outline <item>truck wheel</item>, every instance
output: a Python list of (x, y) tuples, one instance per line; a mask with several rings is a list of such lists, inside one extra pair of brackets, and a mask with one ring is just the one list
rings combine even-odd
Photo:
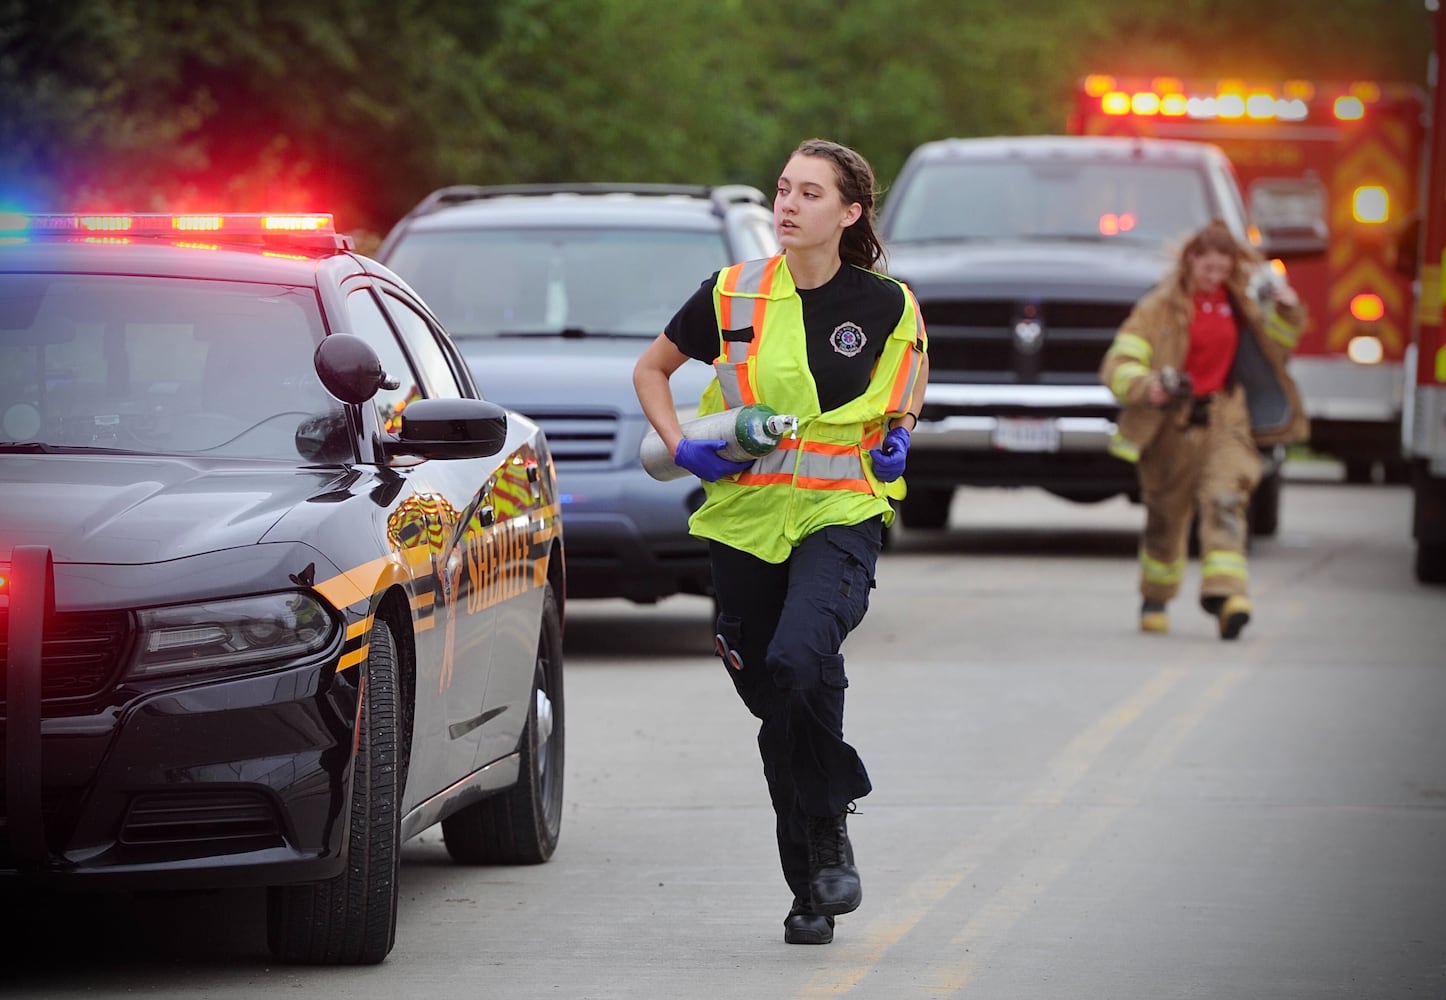
[(442, 821), (443, 840), (450, 856), (461, 864), (537, 864), (549, 860), (558, 844), (562, 814), (564, 749), (563, 650), (561, 620), (554, 591), (549, 583), (545, 590), (541, 632), (536, 657), (531, 701), (519, 748), (519, 778), (511, 788), (465, 807)]
[(271, 887), (268, 892), (268, 943), (278, 961), (308, 964), (376, 964), (386, 958), (394, 943), (398, 898), (400, 810), (404, 776), (401, 771), (399, 726), (402, 715), (397, 681), (395, 647), (390, 627), (378, 617), (371, 628), (367, 661), (363, 667), (360, 724), (353, 764), (346, 870), (323, 882)]
[(1418, 543), (1415, 562), (1415, 575), (1418, 582), (1433, 584), (1446, 583), (1446, 543)]
[(1267, 537), (1274, 537), (1278, 531), (1280, 501), (1282, 482), (1281, 474), (1277, 471), (1262, 478), (1250, 500), (1249, 512), (1250, 524), (1250, 534), (1254, 536)]
[(899, 512), (906, 527), (924, 530), (940, 530), (947, 526), (954, 491), (950, 488), (934, 489), (911, 489), (901, 502)]

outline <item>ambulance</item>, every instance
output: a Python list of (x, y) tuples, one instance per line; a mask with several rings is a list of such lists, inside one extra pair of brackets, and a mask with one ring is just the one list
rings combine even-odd
[(1443, 284), (1446, 275), (1446, 101), (1441, 100), (1440, 55), (1446, 48), (1446, 15), (1438, 10), (1432, 14), (1435, 45), (1430, 70), (1432, 106), (1420, 230), (1417, 310), (1413, 341), (1407, 351), (1407, 393), (1402, 427), (1404, 451), (1409, 465), (1414, 499), (1413, 534), (1416, 544), (1415, 575), (1422, 583), (1446, 583), (1446, 335), (1443, 331)]
[(1302, 243), (1319, 243), (1324, 253), (1290, 260), (1288, 278), (1307, 306), (1311, 319), (1290, 365), (1311, 421), (1311, 449), (1342, 461), (1347, 482), (1370, 482), (1378, 466), (1387, 480), (1404, 476), (1400, 431), (1413, 298), (1410, 279), (1397, 268), (1397, 245), (1417, 203), (1424, 137), (1425, 94), (1412, 84), (1361, 81), (1333, 83), (1292, 80), (1262, 83), (1235, 79), (1191, 80), (1090, 75), (1079, 83), (1068, 127), (1074, 134), (1148, 136), (1209, 142), (1224, 150), (1235, 168), (1254, 227), (1295, 232)]

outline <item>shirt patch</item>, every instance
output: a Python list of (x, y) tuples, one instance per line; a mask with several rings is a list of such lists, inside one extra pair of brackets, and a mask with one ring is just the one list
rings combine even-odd
[(851, 358), (859, 354), (863, 349), (867, 341), (863, 329), (853, 322), (845, 322), (838, 325), (833, 331), (829, 339), (835, 352), (846, 357)]

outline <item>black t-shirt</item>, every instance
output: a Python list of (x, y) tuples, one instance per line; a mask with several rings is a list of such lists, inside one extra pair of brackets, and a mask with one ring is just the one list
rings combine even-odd
[[(797, 289), (802, 302), (808, 366), (816, 384), (821, 412), (832, 410), (866, 392), (874, 365), (904, 312), (904, 296), (900, 285), (866, 270), (845, 263), (829, 281), (816, 289)], [(712, 364), (719, 354), (720, 336), (712, 295), (717, 279), (717, 271), (688, 300), (663, 329), (666, 336), (687, 356)]]

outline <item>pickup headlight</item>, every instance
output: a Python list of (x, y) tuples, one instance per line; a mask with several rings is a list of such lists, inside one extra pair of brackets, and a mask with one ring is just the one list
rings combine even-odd
[(207, 671), (226, 671), (269, 662), (291, 660), (321, 651), (331, 644), (339, 625), (322, 603), (304, 593), (280, 593), (139, 611), (140, 640), (129, 672), (132, 677), (143, 678)]

